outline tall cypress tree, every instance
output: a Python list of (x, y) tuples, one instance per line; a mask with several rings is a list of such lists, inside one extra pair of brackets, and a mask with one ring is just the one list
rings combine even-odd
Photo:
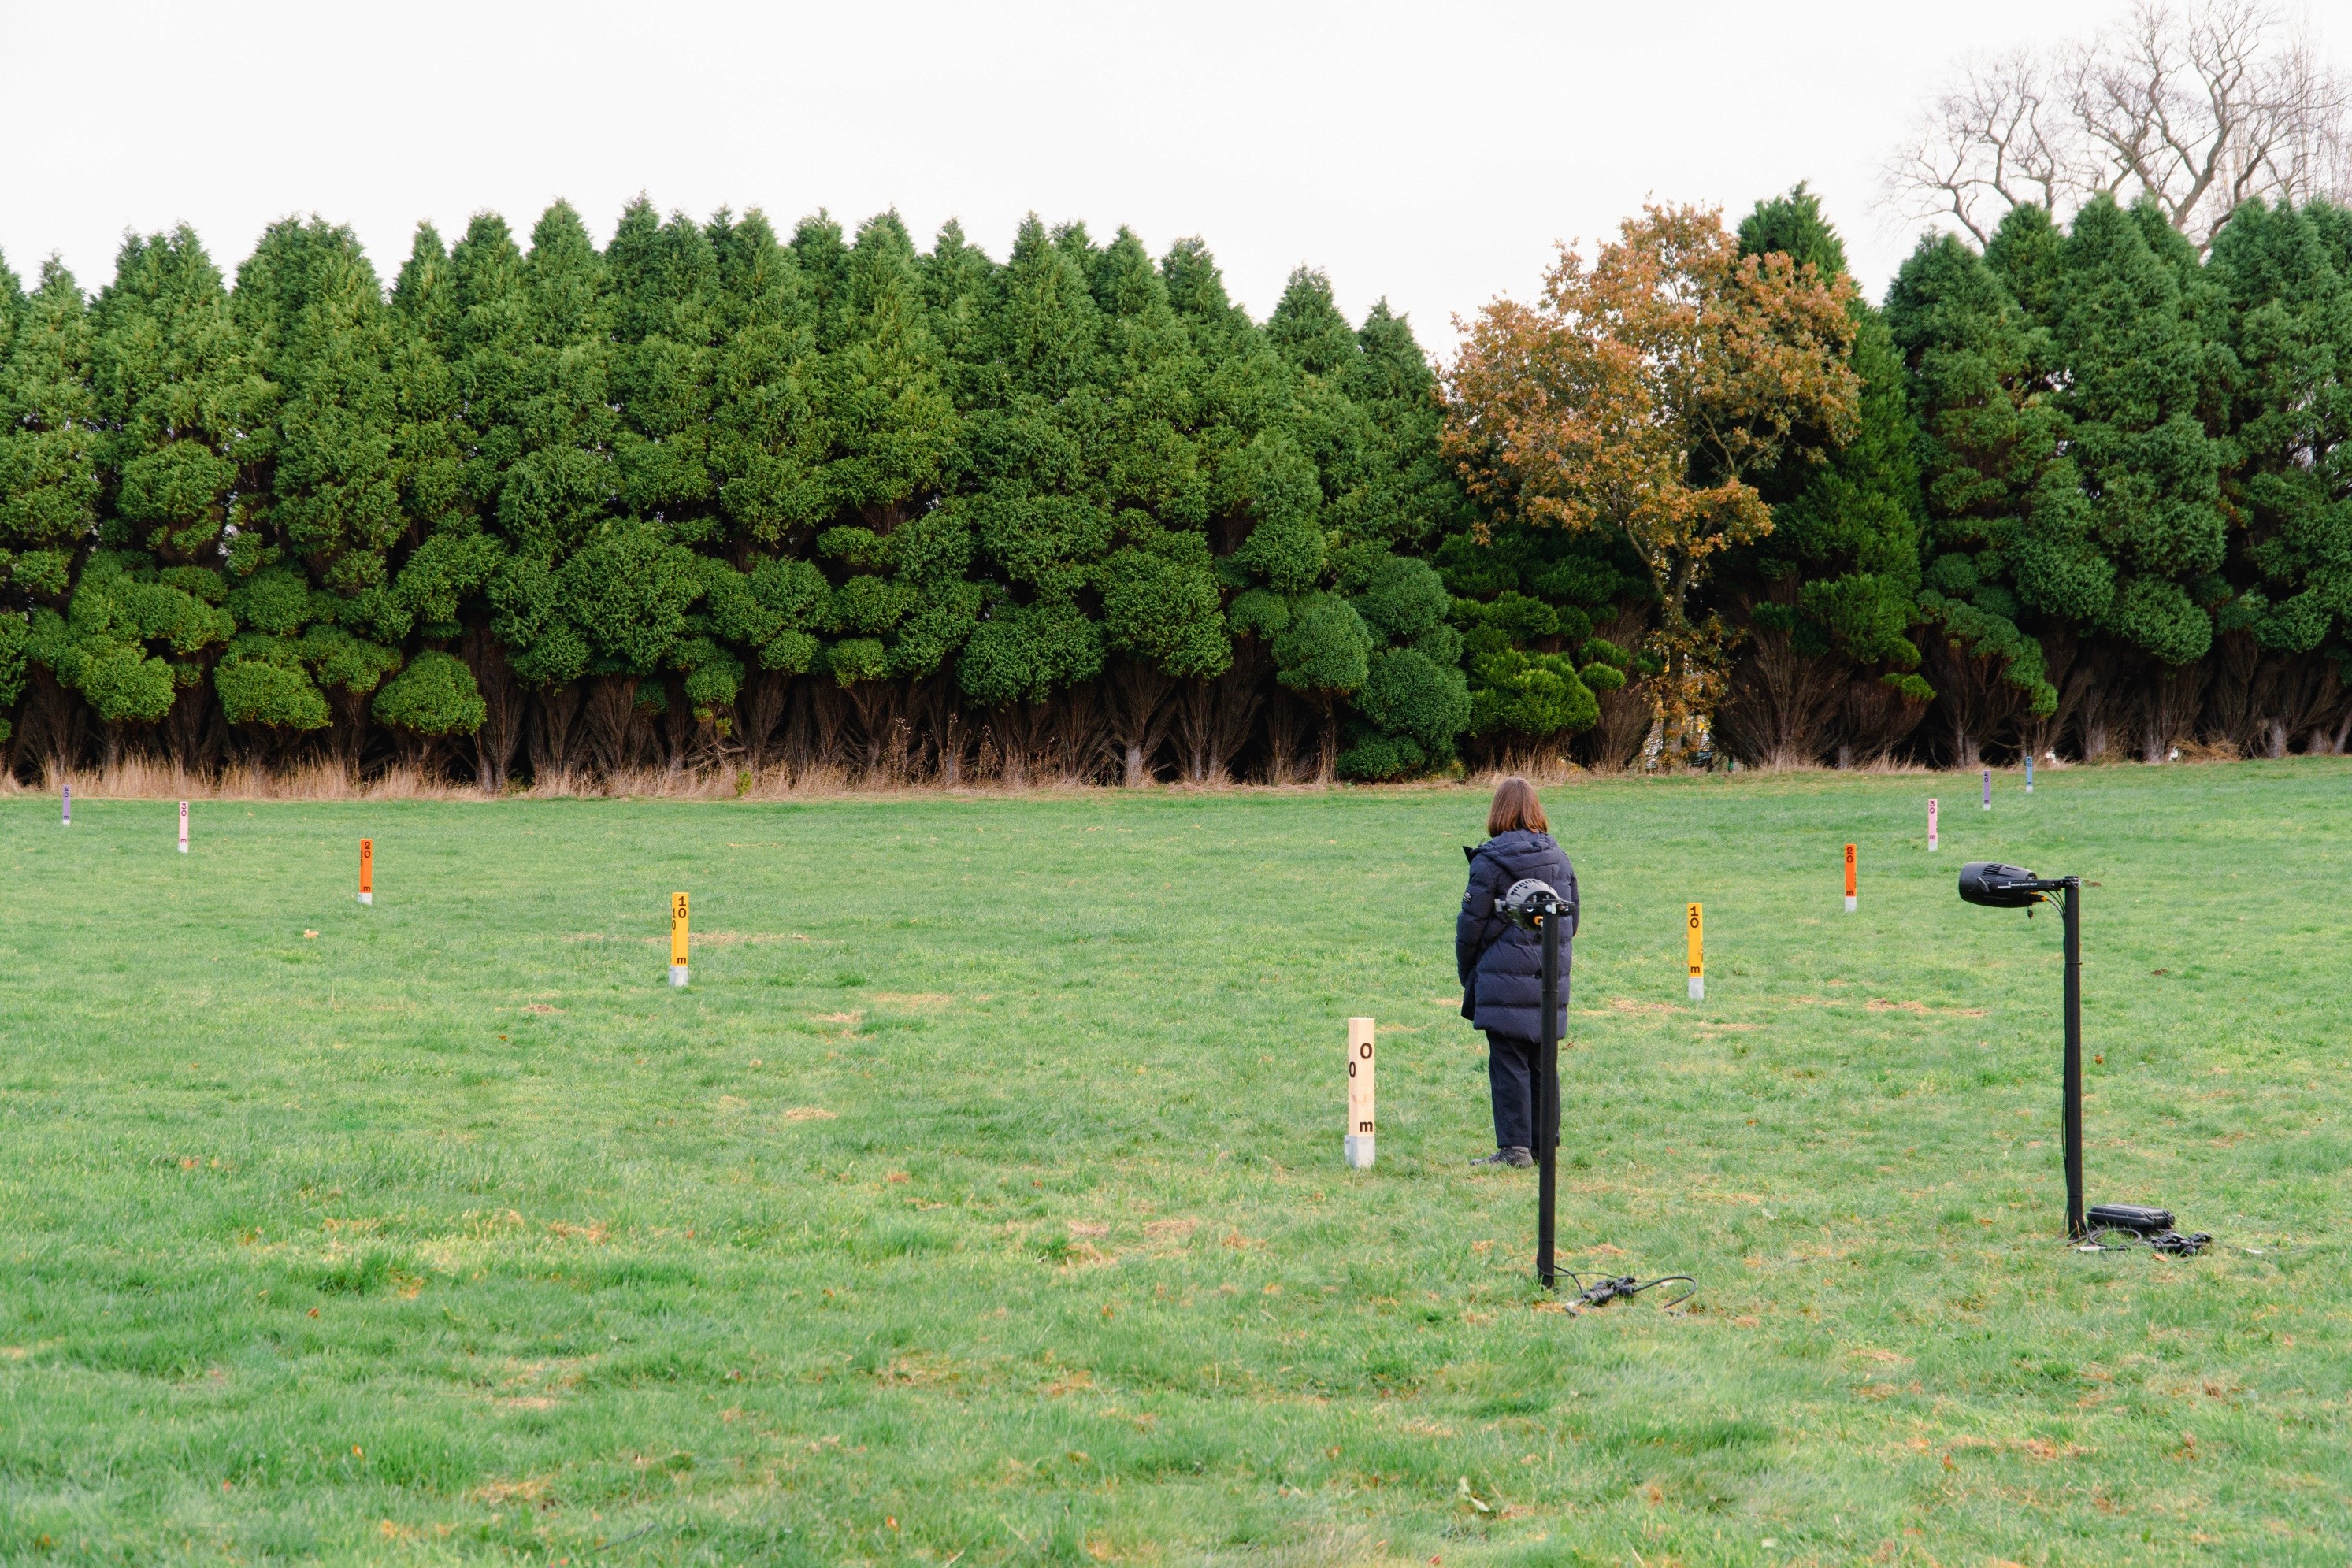
[(1986, 742), (2020, 718), (2053, 714), (2059, 695), (2046, 676), (2042, 645), (2018, 624), (2023, 607), (2009, 579), (2009, 554), (2031, 528), (2042, 556), (2055, 565), (2074, 561), (2072, 509), (2078, 483), (2063, 453), (2067, 423), (2049, 401), (2048, 342), (1984, 258), (1949, 236), (1924, 238), (1898, 273), (1885, 307), (1889, 329), (1907, 368), (1918, 425), (1927, 516), (1921, 553), (1927, 559), (1919, 602), (1928, 625), (1920, 635), (1927, 679), (1935, 686), (1937, 740), (1954, 766), (1973, 766)]
[[(1300, 268), (1268, 320), (1267, 337), (1297, 376), (1288, 428), (1317, 469), (1334, 586), (1346, 599), (1369, 642), (1360, 685), (1341, 694), (1350, 700), (1335, 737), (1328, 728), (1324, 767), (1349, 778), (1379, 779), (1418, 771), (1452, 759), (1456, 737), (1470, 721), (1471, 697), (1460, 667), (1462, 635), (1449, 622), (1450, 598), (1438, 573), (1414, 552), (1442, 522), (1446, 499), (1442, 489), (1412, 483), (1413, 461), (1435, 456), (1434, 413), (1430, 373), (1407, 325), (1380, 306), (1359, 330), (1339, 311), (1328, 276)], [(1282, 667), (1282, 648), (1312, 661), (1319, 650), (1296, 634), (1276, 643), (1277, 681), (1297, 687), (1297, 672)]]
[[(2051, 507), (2040, 507), (2016, 544), (2015, 580), (2027, 607), (2089, 624), (2126, 657), (2134, 722), (2144, 758), (2158, 761), (2194, 729), (2215, 607), (2228, 595), (2219, 573), (2226, 552), (2219, 480), (2226, 451), (2208, 428), (2218, 422), (2226, 359), (2206, 340), (2207, 290), (2193, 248), (2147, 203), (2129, 212), (2103, 198), (2083, 208), (2055, 257), (2059, 271), (2046, 308), (2052, 354), (2066, 373), (2051, 398), (2069, 420), (2068, 455), (2079, 479), (2058, 528), (2048, 527)], [(1987, 256), (2017, 292), (2033, 296), (2036, 250), (2010, 245), (2013, 231), (2006, 225)], [(2070, 603), (2086, 575), (2081, 540), (2108, 561), (2115, 587), (2102, 607)], [(2084, 699), (2115, 703), (2113, 687)]]
[[(1884, 755), (1903, 740), (1924, 715), (1933, 689), (1916, 674), (1921, 653), (1906, 633), (1918, 618), (1920, 495), (1913, 421), (1901, 361), (1883, 317), (1857, 296), (1848, 307), (1855, 328), (1849, 361), (1864, 385), (1856, 434), (1818, 463), (1789, 462), (1757, 482), (1774, 516), (1770, 536), (1732, 553), (1717, 572), (1717, 594), (1748, 638), (1732, 682), (1737, 694), (1718, 716), (1727, 745), (1751, 759), (1805, 765), (1832, 753), (1843, 763)], [(1828, 277), (1850, 276), (1841, 239), (1822, 215), (1817, 197), (1801, 183), (1785, 195), (1759, 203), (1740, 226), (1739, 241), (1745, 256), (1779, 252)]]
[(1116, 542), (1092, 572), (1109, 661), (1112, 737), (1121, 777), (1129, 786), (1149, 782), (1179, 715), (1178, 698), (1190, 683), (1213, 682), (1232, 664), (1232, 646), (1207, 537), (1208, 478), (1197, 437), (1205, 370), (1168, 296), (1166, 284), (1139, 238), (1124, 227), (1087, 262), (1100, 326), (1101, 422), (1092, 441), (1098, 484), (1116, 521)]
[[(71, 385), (61, 384), (53, 343), (55, 302), (39, 299), (50, 290), (49, 270), (63, 274), (52, 262), (34, 299), (28, 300), (16, 276), (0, 257), (0, 762), (13, 763), (16, 705), (26, 681), (28, 623), (23, 602), (50, 585), (62, 590), (67, 564), (51, 547), (61, 538), (69, 541), (87, 527), (96, 486), (85, 455), (78, 465), (85, 480), (78, 505), (71, 493), (71, 445), (60, 449), (59, 434), (70, 434), (73, 402), (81, 402), (87, 422), (87, 396), (77, 370)], [(73, 324), (79, 327), (83, 301), (68, 278)], [(29, 340), (38, 338), (44, 347), (30, 350)]]
[[(618, 486), (611, 454), (617, 431), (611, 390), (612, 326), (607, 272), (576, 212), (559, 202), (536, 225), (527, 257), (499, 218), (478, 215), (450, 256), (450, 343), (467, 441), (466, 491), (493, 522), (505, 559), (488, 585), (493, 631), (506, 645), (516, 674), (537, 691), (536, 722), (528, 731), (534, 764), (541, 772), (559, 776), (581, 765), (583, 741), (598, 766), (612, 771), (634, 760), (636, 675), (619, 669), (611, 649), (595, 646), (583, 622), (615, 626), (626, 614), (581, 601), (607, 589), (625, 595), (633, 587), (562, 576), (562, 567), (613, 517)], [(593, 698), (584, 735), (577, 732), (584, 700)], [(587, 694), (578, 685), (593, 665), (599, 677)]]
[(262, 553), (244, 562), (227, 602), (241, 629), (214, 676), (229, 721), (288, 732), (323, 727), (331, 705), (339, 758), (356, 768), (364, 754), (369, 700), (403, 661), (398, 647), (414, 617), (399, 616), (388, 645), (374, 636), (398, 549), (410, 533), (402, 471), (415, 451), (405, 434), (399, 380), (401, 323), (385, 304), (377, 277), (349, 229), (289, 220), (273, 225), (239, 272), (234, 304), (254, 362), (277, 386), (276, 420), (257, 524), (267, 535)]
[(993, 580), (957, 668), (962, 691), (991, 714), (997, 736), (1012, 754), (1037, 754), (1058, 745), (1066, 768), (1090, 757), (1101, 743), (1100, 712), (1088, 706), (1055, 737), (1048, 703), (1059, 690), (1093, 681), (1104, 669), (1103, 632), (1087, 591), (1097, 563), (1109, 549), (1117, 525), (1098, 468), (1089, 457), (1108, 417), (1103, 321), (1087, 277), (1093, 251), (1082, 231), (1055, 235), (1033, 213), (1021, 226), (997, 284), (993, 329), (984, 345), (992, 371), (973, 383), (992, 392), (968, 418), (971, 494), (955, 506)]
[(793, 247), (816, 287), (821, 358), (814, 380), (815, 418), (826, 439), (823, 465), (827, 518), (814, 543), (834, 582), (823, 622), (836, 637), (823, 654), (828, 674), (856, 713), (868, 768), (879, 766), (895, 734), (909, 684), (931, 677), (961, 643), (977, 602), (953, 588), (928, 601), (917, 580), (939, 579), (942, 561), (961, 561), (959, 525), (935, 516), (957, 443), (958, 419), (926, 316), (925, 277), (914, 246), (897, 213), (890, 211), (862, 224), (852, 246), (843, 247), (837, 229), (803, 225)]
[(2244, 750), (2278, 757), (2300, 736), (2309, 751), (2342, 751), (2352, 707), (2345, 699), (2344, 665), (2352, 660), (2352, 215), (2332, 206), (2274, 207), (2257, 202), (2240, 208), (2214, 243), (2209, 271), (2223, 298), (2232, 367), (2227, 434), (2239, 457), (2222, 479), (2224, 506), (2236, 521), (2227, 569), (2233, 597), (2219, 610), (2213, 716), (2222, 736)]
[(712, 635), (740, 658), (746, 671), (740, 737), (751, 762), (760, 765), (784, 711), (790, 683), (814, 664), (827, 586), (813, 564), (798, 557), (827, 514), (824, 480), (824, 435), (813, 395), (817, 350), (816, 301), (795, 256), (756, 210), (739, 221), (721, 212), (707, 228), (719, 269), (719, 306), (724, 319), (708, 458), (726, 523), (724, 549), (704, 556), (702, 565)]
[(102, 484), (101, 551), (84, 568), (62, 621), (43, 612), (33, 625), (34, 655), (82, 695), (100, 720), (110, 765), (131, 735), (178, 712), (168, 737), (177, 761), (197, 767), (212, 759), (211, 704), (203, 690), (208, 667), (233, 632), (224, 566), (247, 572), (266, 562), (268, 546), (259, 512), (272, 442), (276, 390), (251, 363), (221, 275), (190, 229), (127, 241), (119, 255), (115, 279), (100, 295), (92, 312), (91, 380), (102, 436), (97, 452)]

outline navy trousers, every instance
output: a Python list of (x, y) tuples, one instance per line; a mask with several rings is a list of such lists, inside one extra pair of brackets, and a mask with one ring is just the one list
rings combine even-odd
[[(1490, 1031), (1487, 1036), (1490, 1089), (1497, 1147), (1536, 1148), (1535, 1124), (1540, 1047), (1537, 1041)], [(1556, 1144), (1559, 1124), (1556, 1107), (1551, 1137)]]

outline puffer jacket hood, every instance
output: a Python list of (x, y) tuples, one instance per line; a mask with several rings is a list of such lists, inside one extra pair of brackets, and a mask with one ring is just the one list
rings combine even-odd
[[(1541, 946), (1538, 934), (1516, 926), (1496, 908), (1496, 901), (1517, 881), (1531, 878), (1547, 883), (1571, 906), (1580, 903), (1573, 864), (1548, 833), (1513, 829), (1471, 851), (1468, 885), (1457, 921), (1457, 971), (1464, 988), (1463, 1014), (1479, 1030), (1531, 1040), (1541, 1039)], [(1569, 973), (1576, 922), (1572, 918), (1563, 935), (1559, 1003), (1559, 1027), (1564, 1033), (1570, 988)]]

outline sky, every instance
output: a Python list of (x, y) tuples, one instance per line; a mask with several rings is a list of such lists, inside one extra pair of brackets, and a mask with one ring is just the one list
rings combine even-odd
[[(1821, 193), (1866, 290), (1877, 298), (1922, 226), (1883, 210), (1878, 171), (1923, 106), (1969, 57), (2085, 35), (2122, 0), (1585, 4), (729, 4), (715, 0), (232, 5), (0, 3), (0, 256), (26, 279), (55, 252), (93, 292), (108, 279), (122, 235), (191, 223), (227, 270), (274, 218), (315, 214), (354, 228), (389, 283), (421, 219), (453, 239), (477, 210), (499, 211), (521, 232), (553, 198), (572, 200), (601, 239), (640, 192), (665, 212), (762, 209), (782, 227), (821, 207), (849, 225), (894, 206), (923, 242), (949, 217), (1000, 258), (1025, 213), (1108, 236), (1125, 224), (1158, 253), (1182, 235), (1204, 236), (1239, 300), (1263, 318), (1296, 266), (1325, 268), (1351, 318), (1384, 296), (1440, 353), (1454, 340), (1450, 322), (1499, 294), (1532, 294), (1559, 241), (1589, 245), (1649, 200), (1721, 205), (1731, 215), (1801, 179)], [(2352, 27), (2314, 18), (2341, 55)]]

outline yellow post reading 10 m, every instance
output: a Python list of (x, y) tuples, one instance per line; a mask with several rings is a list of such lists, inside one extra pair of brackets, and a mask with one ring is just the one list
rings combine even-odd
[(1701, 903), (1692, 902), (1686, 904), (1688, 991), (1691, 999), (1703, 1000), (1705, 996), (1704, 964), (1703, 909)]

